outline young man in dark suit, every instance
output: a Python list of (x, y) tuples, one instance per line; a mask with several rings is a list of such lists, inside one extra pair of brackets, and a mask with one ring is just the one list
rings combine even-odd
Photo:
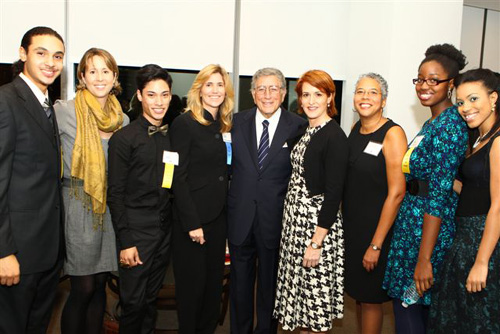
[(0, 305), (0, 334), (21, 333), (43, 333), (47, 330), (62, 263), (63, 245), (62, 231), (61, 170), (61, 154), (56, 120), (48, 96), (47, 89), (62, 72), (65, 49), (63, 40), (59, 34), (50, 28), (44, 27), (35, 27), (27, 32), (23, 37), (19, 51), (20, 61), (16, 64), (22, 71), (12, 82), (0, 87)]
[[(289, 142), (304, 132), (307, 122), (299, 116), (287, 111), (280, 107), (286, 95), (286, 81), (281, 71), (273, 68), (264, 68), (257, 71), (252, 78), (251, 91), (256, 107), (236, 114), (233, 121), (232, 138), (233, 152), (232, 177), (228, 200), (228, 236), (231, 260), (231, 288), (230, 292), (231, 304), (231, 334), (270, 333), (277, 333), (277, 321), (272, 319), (276, 286), (276, 282), (284, 200), (291, 172), (290, 153)], [(253, 329), (254, 294), (255, 278), (257, 274), (257, 326)]]
[(137, 72), (137, 96), (142, 106), (142, 114), (129, 125), (116, 132), (109, 141), (108, 172), (108, 203), (117, 240), (117, 248), (120, 260), (120, 302), (122, 310), (119, 326), (120, 334), (154, 333), (156, 320), (156, 299), (164, 279), (169, 258), (171, 227), (171, 204), (169, 190), (171, 185), (174, 163), (167, 133), (167, 125), (161, 126), (163, 118), (167, 111), (171, 98), (172, 79), (168, 72), (157, 65), (146, 65)]

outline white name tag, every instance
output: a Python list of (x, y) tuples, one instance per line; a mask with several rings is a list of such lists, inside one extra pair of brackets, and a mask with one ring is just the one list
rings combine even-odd
[(179, 154), (176, 152), (164, 151), (163, 154), (163, 163), (170, 164), (177, 166), (179, 165)]
[(363, 152), (374, 156), (378, 156), (383, 146), (382, 143), (381, 143), (370, 141), (365, 148)]
[(415, 147), (419, 146), (420, 142), (423, 140), (424, 136), (422, 135), (420, 136), (418, 136), (414, 138), (409, 147), (411, 148), (415, 148)]
[(224, 142), (229, 143), (233, 142), (232, 141), (231, 137), (231, 133), (229, 132), (224, 132), (226, 133), (222, 133), (222, 137)]

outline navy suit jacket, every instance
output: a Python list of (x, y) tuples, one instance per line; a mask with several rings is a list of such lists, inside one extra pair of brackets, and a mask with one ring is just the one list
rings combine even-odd
[(61, 249), (62, 224), (61, 177), (60, 143), (56, 124), (54, 130), (41, 105), (31, 90), (21, 77), (16, 77), (12, 82), (0, 87), (0, 258), (14, 253), (20, 264), (21, 274), (29, 274), (46, 271), (53, 267), (59, 257)]
[(255, 119), (257, 108), (252, 109), (240, 112), (234, 115), (232, 133), (233, 158), (232, 163), (232, 176), (228, 198), (228, 238), (230, 243), (239, 246), (244, 242), (251, 230), (256, 215), (257, 215), (261, 236), (266, 247), (271, 249), (279, 247), (282, 225), (282, 220), (284, 201), (292, 168), (291, 167), (290, 156), (292, 144), (295, 138), (303, 133), (308, 122), (297, 115), (282, 109), (281, 116), (262, 170), (259, 170), (257, 158), (257, 145)]

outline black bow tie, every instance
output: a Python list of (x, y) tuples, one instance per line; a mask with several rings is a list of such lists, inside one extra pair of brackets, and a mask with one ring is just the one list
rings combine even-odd
[(158, 132), (162, 134), (164, 136), (166, 136), (168, 129), (168, 124), (166, 124), (162, 126), (149, 126), (148, 129), (148, 135), (151, 136), (156, 133)]

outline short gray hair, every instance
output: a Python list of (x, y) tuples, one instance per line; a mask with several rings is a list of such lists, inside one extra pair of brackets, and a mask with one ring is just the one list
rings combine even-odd
[(374, 80), (377, 81), (380, 86), (381, 90), (382, 99), (386, 101), (388, 94), (388, 85), (386, 80), (379, 74), (371, 72), (360, 75), (356, 83), (355, 87), (357, 87), (360, 81), (365, 78), (369, 78)]
[(286, 90), (286, 81), (284, 76), (282, 72), (276, 68), (266, 67), (267, 68), (262, 68), (256, 71), (252, 78), (251, 85), (251, 91), (255, 90), (256, 81), (261, 77), (268, 76), (276, 76), (281, 83), (281, 88), (282, 90)]

